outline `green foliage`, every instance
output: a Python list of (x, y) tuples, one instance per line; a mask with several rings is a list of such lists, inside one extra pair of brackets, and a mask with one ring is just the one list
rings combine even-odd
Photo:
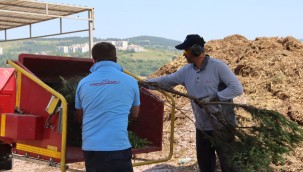
[(176, 53), (177, 52), (160, 49), (146, 49), (146, 51), (139, 52), (127, 51), (118, 51), (118, 63), (125, 69), (133, 73), (134, 74), (141, 76), (146, 76), (150, 75), (164, 65), (170, 62), (175, 55), (176, 57)]
[(84, 76), (76, 76), (71, 78), (67, 80), (60, 76), (60, 77), (62, 84), (59, 85), (61, 85), (58, 89), (57, 91), (61, 93), (65, 98), (68, 103), (74, 105), (75, 103), (75, 98), (77, 86), (79, 82)]
[(122, 58), (119, 60), (119, 64), (125, 69), (139, 76), (147, 76), (151, 74), (165, 64), (168, 63), (168, 60), (136, 60), (128, 58)]
[(57, 91), (64, 96), (68, 104), (68, 115), (67, 142), (68, 145), (77, 146), (81, 146), (82, 142), (82, 132), (81, 127), (75, 119), (74, 117), (75, 113), (76, 110), (74, 106), (75, 104), (75, 95), (78, 83), (85, 76), (75, 76), (71, 78), (67, 79), (66, 79), (61, 76), (60, 75), (61, 82), (53, 86), (56, 91)]
[(292, 150), (298, 143), (302, 141), (303, 137), (303, 132), (302, 128), (292, 121), (286, 118), (281, 114), (275, 111), (255, 108), (249, 106), (243, 107), (242, 108), (251, 114), (254, 119), (259, 125), (245, 131), (239, 129), (236, 133), (237, 138), (236, 141), (231, 144), (229, 149), (227, 150), (231, 156), (230, 161), (236, 167), (241, 171), (270, 171), (269, 165), (272, 163), (278, 165), (283, 165), (284, 161), (283, 155), (288, 152)]
[(147, 144), (148, 145), (152, 143), (145, 138), (143, 138), (143, 139), (137, 136), (134, 132), (130, 131), (128, 131), (129, 139), (133, 148), (140, 149), (144, 148)]
[[(224, 129), (215, 127), (215, 136), (210, 138), (214, 144), (217, 144), (222, 146), (228, 157), (228, 163), (235, 167), (239, 171), (243, 172), (266, 171), (270, 171), (270, 164), (283, 165), (284, 161), (283, 155), (291, 151), (297, 144), (303, 140), (303, 129), (296, 123), (288, 119), (278, 112), (264, 109), (258, 109), (254, 107), (240, 104), (238, 108), (242, 108), (253, 116), (253, 123), (257, 124), (256, 126), (249, 128), (241, 129), (243, 128), (235, 128), (230, 124), (221, 122), (221, 126), (224, 126)], [(235, 140), (230, 142), (226, 142), (226, 136), (231, 135), (231, 133), (235, 136)], [(213, 120), (216, 121), (220, 121), (217, 115)], [(209, 115), (213, 117), (211, 113)]]

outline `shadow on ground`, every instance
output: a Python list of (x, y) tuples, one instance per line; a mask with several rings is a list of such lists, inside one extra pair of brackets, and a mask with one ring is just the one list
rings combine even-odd
[(175, 166), (167, 164), (158, 164), (160, 165), (152, 166), (154, 167), (141, 171), (144, 172), (199, 172), (199, 170), (197, 164), (195, 164), (187, 166), (183, 165), (185, 166)]

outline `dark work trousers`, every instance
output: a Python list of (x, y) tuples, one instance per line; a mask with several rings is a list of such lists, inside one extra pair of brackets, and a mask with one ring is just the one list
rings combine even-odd
[[(216, 172), (216, 153), (218, 155), (222, 171), (223, 172), (235, 172), (235, 170), (227, 165), (226, 157), (225, 157), (221, 146), (213, 145), (205, 135), (206, 134), (209, 136), (213, 136), (213, 131), (205, 131), (203, 132), (198, 129), (196, 129), (196, 143), (197, 159), (199, 167), (201, 172)], [(228, 140), (232, 142), (233, 139)]]
[(88, 172), (133, 172), (133, 169), (131, 159), (132, 154), (131, 152), (131, 148), (128, 149), (119, 151), (84, 151), (85, 164), (86, 170)]

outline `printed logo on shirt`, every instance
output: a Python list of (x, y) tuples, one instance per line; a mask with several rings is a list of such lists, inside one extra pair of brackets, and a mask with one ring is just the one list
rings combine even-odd
[(90, 86), (100, 86), (110, 84), (118, 84), (121, 82), (119, 81), (105, 80), (101, 81), (103, 82), (99, 82), (90, 84)]

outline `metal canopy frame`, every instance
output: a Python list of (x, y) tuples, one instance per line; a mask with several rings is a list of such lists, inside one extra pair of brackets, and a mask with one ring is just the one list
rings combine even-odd
[[(60, 4), (51, 3), (33, 0), (0, 0), (0, 32), (4, 30), (4, 39), (0, 41), (3, 42), (21, 40), (53, 36), (88, 31), (89, 33), (89, 53), (91, 56), (91, 50), (93, 43), (94, 16), (94, 8), (77, 6), (72, 5)], [(43, 22), (52, 20), (54, 19), (59, 19), (60, 23), (60, 32), (58, 33), (39, 36), (32, 36), (32, 25)], [(62, 19), (68, 19), (79, 20), (83, 20), (88, 22), (88, 27), (87, 29), (64, 32), (62, 30), (63, 24)], [(7, 31), (24, 26), (29, 26), (29, 36), (27, 37), (15, 39), (7, 39)], [(88, 12), (88, 17), (86, 18), (73, 17), (72, 15), (81, 13), (84, 12)]]

